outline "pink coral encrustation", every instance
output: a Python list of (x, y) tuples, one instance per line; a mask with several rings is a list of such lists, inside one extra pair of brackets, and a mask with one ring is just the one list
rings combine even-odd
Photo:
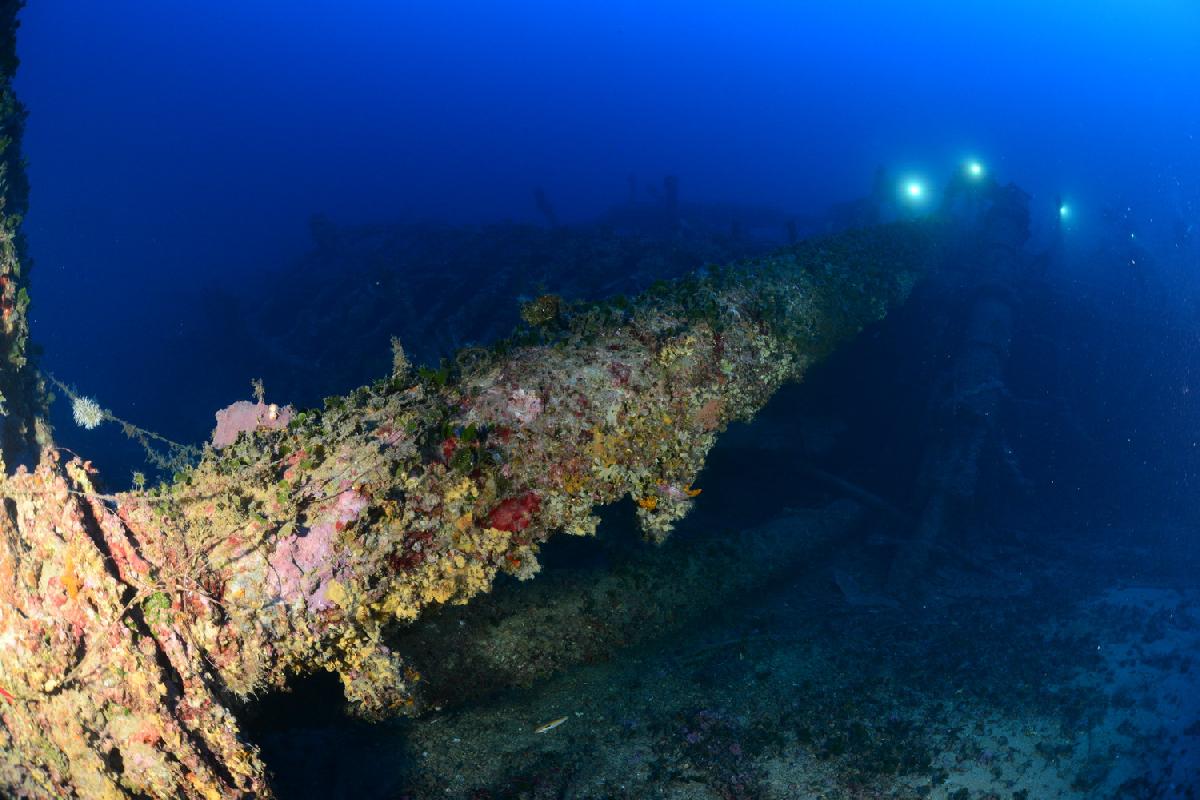
[(334, 605), (327, 595), (328, 584), (334, 579), (336, 570), (334, 547), (338, 533), (357, 518), (368, 505), (368, 499), (353, 489), (348, 488), (339, 494), (320, 522), (310, 527), (305, 534), (285, 537), (277, 543), (269, 562), (278, 580), (278, 597), (287, 604), (303, 595), (310, 611), (322, 611)]
[(261, 428), (276, 430), (286, 428), (292, 418), (294, 411), (291, 406), (280, 406), (263, 402), (238, 401), (215, 413), (217, 424), (212, 437), (214, 447), (220, 448), (233, 444), (241, 432), (252, 432)]

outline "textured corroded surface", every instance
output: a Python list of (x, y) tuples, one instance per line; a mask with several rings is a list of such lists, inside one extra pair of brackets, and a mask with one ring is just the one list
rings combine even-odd
[(0, 0), (0, 447), (9, 466), (28, 455), (35, 435), (33, 420), (42, 408), (43, 391), (36, 371), (30, 362), (28, 328), (28, 260), (25, 256), (21, 222), (27, 208), (28, 186), (21, 149), (21, 140), (26, 112), (13, 91), (12, 82), (17, 66), (15, 39), (18, 11), (22, 4), (19, 0)]
[(93, 495), (86, 466), (76, 461), (62, 465), (51, 451), (37, 470), (8, 477), (2, 487), (6, 513), (0, 515), (0, 729), (0, 784), (7, 796), (112, 798), (138, 795), (206, 797), (228, 796), (233, 785), (252, 791), (266, 789), (260, 762), (238, 738), (238, 727), (191, 639), (193, 632), (164, 610), (162, 589), (116, 514)]
[[(5, 462), (37, 464), (0, 476), (0, 788), (15, 797), (232, 797), (269, 795), (263, 765), (240, 737), (233, 711), (245, 697), (284, 686), (290, 675), (324, 668), (337, 672), (360, 713), (372, 717), (409, 707), (418, 675), (382, 643), (386, 627), (412, 620), (431, 605), (465, 601), (488, 588), (501, 570), (525, 579), (538, 571), (537, 548), (555, 531), (589, 535), (596, 527), (595, 507), (630, 495), (649, 538), (661, 541), (700, 489), (693, 484), (714, 439), (730, 420), (750, 418), (778, 387), (906, 296), (918, 272), (934, 258), (932, 227), (916, 222), (856, 232), (661, 286), (632, 302), (560, 306), (497, 348), (460, 353), (454, 369), (412, 371), (399, 355), (393, 375), (306, 413), (252, 405), (256, 430), (225, 434), (196, 467), (154, 490), (107, 497), (95, 492), (88, 461), (63, 461), (42, 424), (39, 379), (29, 360), (19, 225), (27, 193), (18, 149), (23, 112), (12, 93), (16, 2), (0, 3), (0, 294)], [(41, 458), (26, 459), (36, 441)]]
[(565, 306), (554, 329), (532, 328), (490, 350), (464, 354), (458, 370), (410, 372), (402, 357), (393, 376), (291, 418), (286, 427), (266, 425), (241, 435), (165, 486), (101, 501), (91, 490), (85, 463), (44, 458), (36, 473), (11, 476), (1, 489), (11, 510), (7, 541), (13, 563), (35, 552), (5, 591), (5, 600), (23, 610), (0, 616), (0, 634), (13, 644), (0, 652), (0, 668), (12, 698), (0, 710), (10, 737), (4, 768), (8, 787), (54, 787), (48, 794), (95, 793), (85, 779), (114, 792), (231, 797), (248, 788), (264, 792), (261, 764), (239, 741), (229, 709), (241, 698), (283, 686), (291, 674), (327, 668), (340, 674), (349, 699), (368, 717), (408, 708), (418, 675), (381, 642), (386, 626), (411, 620), (430, 605), (465, 601), (488, 588), (500, 570), (525, 578), (537, 573), (537, 547), (555, 531), (589, 535), (596, 527), (595, 507), (630, 495), (647, 535), (659, 541), (691, 506), (695, 479), (716, 436), (730, 420), (749, 418), (783, 382), (800, 378), (807, 366), (905, 296), (936, 242), (928, 226), (912, 223), (852, 233), (660, 287), (631, 303)]
[(199, 617), (178, 592), (172, 606), (226, 686), (241, 696), (281, 684), (292, 671), (325, 667), (340, 673), (348, 694), (368, 716), (404, 706), (413, 675), (378, 642), (383, 625), (413, 619), (430, 603), (462, 602), (488, 588), (499, 570), (524, 578), (537, 573), (537, 548), (552, 532), (593, 533), (596, 506), (631, 495), (647, 535), (660, 540), (687, 510), (699, 489), (692, 484), (717, 433), (729, 420), (749, 418), (784, 381), (798, 378), (811, 362), (906, 294), (927, 239), (915, 225), (859, 233), (659, 290), (627, 307), (593, 306), (572, 309), (567, 324), (538, 344), (505, 346), (481, 354), (459, 374), (398, 375), (296, 416), (286, 430), (246, 435), (156, 493), (121, 496), (121, 515), (164, 582), (179, 588), (183, 580), (207, 587), (207, 611)]

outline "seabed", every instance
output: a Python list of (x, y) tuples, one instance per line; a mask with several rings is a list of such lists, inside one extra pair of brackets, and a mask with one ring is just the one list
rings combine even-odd
[[(920, 603), (903, 606), (868, 587), (880, 585), (890, 541), (880, 527), (863, 531), (859, 547), (841, 547), (678, 630), (575, 666), (526, 688), (506, 689), (409, 719), (369, 726), (317, 710), (338, 687), (309, 685), (264, 707), (252, 725), (282, 797), (465, 798), (472, 800), (567, 798), (664, 798), (700, 800), (915, 798), (985, 799), (1192, 798), (1200, 771), (1200, 591), (1182, 588), (1199, 567), (1162, 554), (1177, 551), (1179, 530), (1130, 530), (1125, 538), (1040, 520), (1031, 513), (1028, 526), (941, 551)], [(425, 622), (436, 632), (493, 624), (521, 605), (528, 586), (589, 581), (609, 567), (600, 556), (593, 567), (555, 566), (550, 547), (547, 572), (526, 586), (505, 585), (468, 607), (442, 609)], [(724, 524), (718, 499), (697, 511), (675, 546), (685, 550), (704, 538), (691, 532)], [(669, 586), (649, 582), (646, 595), (612, 602), (686, 604)], [(620, 518), (607, 520), (600, 537), (619, 535)]]

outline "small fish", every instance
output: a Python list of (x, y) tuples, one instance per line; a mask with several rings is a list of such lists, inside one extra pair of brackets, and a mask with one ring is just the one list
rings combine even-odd
[(563, 716), (539, 726), (535, 729), (534, 734), (540, 734), (545, 733), (563, 724), (568, 720), (568, 716)]
[[(10, 703), (15, 703), (15, 698), (8, 691), (0, 687), (0, 694)], [(559, 720), (552, 724), (552, 725), (560, 723), (567, 718), (563, 718), (563, 720)]]

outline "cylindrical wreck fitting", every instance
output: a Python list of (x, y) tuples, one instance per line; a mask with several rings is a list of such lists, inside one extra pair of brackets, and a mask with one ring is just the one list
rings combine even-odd
[(595, 507), (631, 495), (647, 536), (660, 541), (693, 502), (694, 480), (717, 434), (732, 419), (748, 419), (783, 382), (799, 378), (808, 365), (905, 297), (936, 242), (927, 224), (906, 223), (850, 233), (656, 288), (632, 303), (564, 306), (559, 328), (460, 357), (461, 369), (409, 373), (401, 358), (395, 376), (326, 403), (325, 410), (296, 413), (263, 404), (233, 414), (247, 428), (168, 485), (105, 500), (95, 493), (84, 461), (61, 462), (50, 447), (34, 472), (19, 471), (3, 483), (5, 550), (0, 562), (0, 684), (6, 741), (0, 774), (10, 791), (37, 796), (232, 796), (268, 792), (263, 766), (239, 736), (229, 708), (243, 698), (285, 686), (288, 676), (323, 668), (340, 674), (348, 699), (367, 717), (406, 709), (419, 676), (381, 642), (387, 625), (412, 620), (428, 605), (463, 601), (488, 589), (499, 570), (524, 578), (537, 573), (537, 548), (552, 532), (592, 533)]
[(906, 296), (918, 273), (936, 258), (933, 225), (912, 222), (853, 232), (662, 286), (633, 302), (562, 306), (539, 327), (490, 349), (460, 353), (457, 369), (410, 371), (401, 356), (392, 376), (306, 413), (250, 402), (229, 408), (200, 464), (160, 488), (111, 497), (97, 493), (89, 461), (62, 459), (41, 419), (43, 391), (27, 353), (27, 273), (22, 272), (19, 222), (26, 195), (18, 143), (23, 111), (12, 93), (16, 2), (0, 2), (0, 187), (0, 385), (5, 469), (0, 474), (0, 791), (17, 798), (238, 797), (271, 795), (258, 752), (241, 739), (232, 709), (252, 695), (285, 687), (289, 675), (327, 668), (340, 674), (348, 698), (367, 717), (409, 708), (418, 675), (382, 642), (388, 626), (413, 620), (428, 605), (464, 601), (488, 588), (500, 570), (525, 578), (537, 573), (537, 547), (556, 530), (588, 535), (596, 528), (595, 507), (631, 495), (648, 536), (661, 541), (700, 489), (692, 484), (716, 435), (732, 419), (748, 419), (783, 382), (800, 378), (807, 366)]
[(424, 674), (416, 695), (421, 709), (454, 707), (485, 698), (500, 689), (532, 685), (572, 666), (607, 659), (621, 648), (657, 639), (692, 623), (704, 624), (717, 612), (746, 601), (778, 580), (790, 581), (823, 563), (823, 556), (847, 542), (868, 517), (863, 505), (841, 498), (821, 508), (789, 509), (758, 527), (670, 542), (600, 570), (559, 570), (550, 580), (538, 579), (516, 591), (496, 592), (467, 606), (432, 610), (389, 641)]

